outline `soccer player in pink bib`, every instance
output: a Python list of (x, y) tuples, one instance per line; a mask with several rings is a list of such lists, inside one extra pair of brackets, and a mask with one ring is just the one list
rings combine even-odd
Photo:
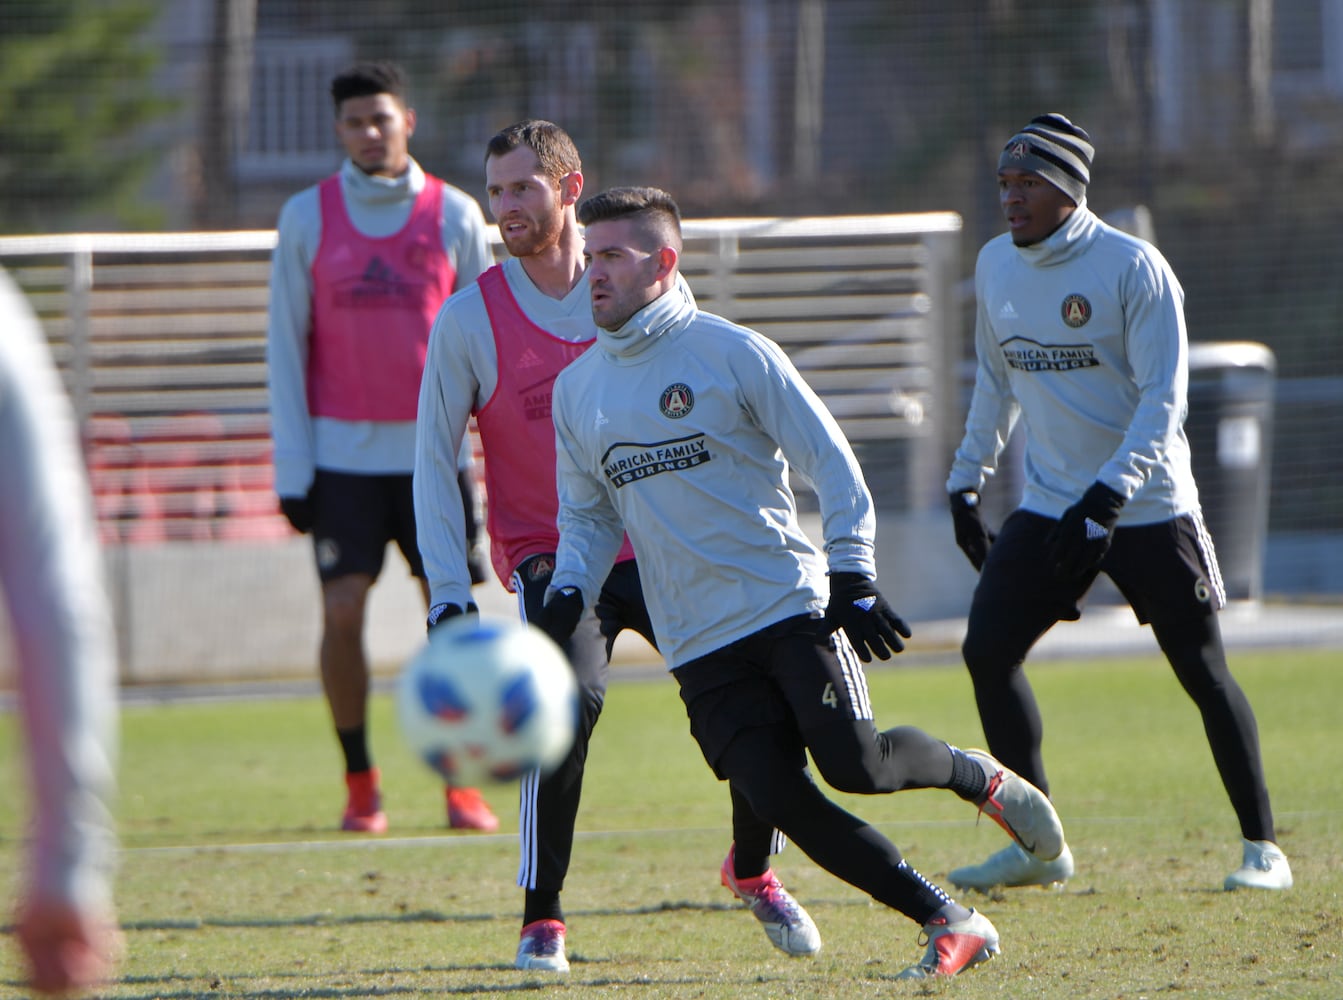
[[(340, 826), (347, 831), (381, 833), (388, 825), (367, 735), (368, 666), (363, 641), (367, 597), (382, 568), (386, 546), (395, 540), (415, 577), (425, 577), (415, 531), (412, 485), (416, 407), (431, 324), (444, 299), (469, 284), (493, 262), (482, 212), (474, 198), (425, 172), (407, 150), (417, 122), (400, 68), (390, 63), (362, 63), (338, 75), (332, 82), (336, 134), (347, 156), (338, 173), (288, 199), (280, 215), (270, 283), (268, 343), (275, 484), (281, 509), (297, 532), (312, 534), (324, 608), (319, 671), (346, 767), (347, 802)], [(447, 789), (448, 824), (454, 828), (493, 830), (499, 823), (476, 789)], [(470, 467), (458, 460), (453, 481), (472, 509)]]

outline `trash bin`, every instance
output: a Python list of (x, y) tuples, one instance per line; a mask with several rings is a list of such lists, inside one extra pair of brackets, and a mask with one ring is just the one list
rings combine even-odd
[(1184, 426), (1191, 445), (1193, 471), (1198, 486), (1205, 522), (1212, 536), (1229, 600), (1259, 600), (1262, 596), (1265, 539), (1267, 532), (1270, 465), (1276, 361), (1269, 347), (1251, 341), (1189, 344), (1188, 415)]

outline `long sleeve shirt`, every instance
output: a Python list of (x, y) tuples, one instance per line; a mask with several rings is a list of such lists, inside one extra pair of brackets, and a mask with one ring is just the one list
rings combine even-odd
[[(415, 421), (344, 420), (310, 415), (306, 380), (312, 327), (313, 265), (322, 237), (322, 214), (317, 184), (292, 196), (283, 207), (278, 220), (278, 242), (272, 258), (267, 347), (276, 493), (289, 498), (306, 495), (317, 467), (336, 471), (369, 474), (410, 473), (414, 468)], [(366, 174), (347, 159), (339, 173), (345, 208), (354, 227), (367, 236), (386, 237), (404, 228), (427, 176), (413, 159), (407, 172), (394, 179)], [(442, 235), (444, 248), (456, 272), (456, 290), (468, 286), (493, 262), (482, 210), (476, 200), (450, 184), (443, 184)]]
[(1017, 248), (1006, 233), (985, 244), (975, 270), (977, 373), (964, 437), (956, 452), (946, 489), (979, 489), (995, 471), (1002, 450), (1018, 422), (1026, 434), (1023, 508), (1056, 519), (1098, 479), (1127, 498), (1120, 524), (1157, 523), (1199, 508), (1184, 425), (1187, 410), (1188, 352), (1181, 286), (1166, 260), (1151, 244), (1105, 224), (1082, 203), (1052, 236), (1037, 244)]
[[(836, 421), (776, 344), (755, 332), (699, 310), (678, 286), (645, 307), (617, 332), (600, 331), (596, 347), (566, 368), (556, 381), (552, 409), (556, 429), (560, 543), (551, 587), (577, 586), (591, 605), (614, 560), (624, 529), (632, 542), (659, 646), (671, 670), (789, 616), (821, 614), (828, 600), (827, 569), (875, 576), (873, 503), (855, 457)], [(800, 528), (789, 470), (815, 485), (820, 503), (824, 547), (818, 548)]]
[[(456, 480), (456, 460), (473, 413), (490, 403), (498, 383), (498, 358), (493, 329), (479, 286), (474, 284), (450, 297), (434, 322), (420, 395), (414, 481), (417, 537), (430, 589), (431, 604), (452, 603), (462, 607), (470, 600), (470, 579), (467, 567), (462, 501)], [(563, 299), (555, 299), (537, 289), (517, 259), (509, 257), (501, 265), (509, 291), (528, 320), (553, 337), (570, 342), (590, 341), (596, 336), (587, 283), (580, 279)], [(481, 440), (486, 465), (493, 450), (512, 447), (511, 441)], [(555, 375), (554, 371), (538, 371), (537, 379), (544, 382)], [(537, 463), (554, 461), (548, 454), (535, 456)], [(508, 497), (490, 497), (490, 503), (508, 503)]]

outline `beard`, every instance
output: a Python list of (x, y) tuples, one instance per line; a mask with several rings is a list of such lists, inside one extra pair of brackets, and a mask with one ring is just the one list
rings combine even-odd
[(538, 255), (558, 244), (564, 225), (562, 213), (556, 212), (549, 216), (538, 218), (528, 218), (529, 227), (522, 233), (510, 235), (501, 227), (500, 234), (506, 248), (511, 256), (520, 258)]

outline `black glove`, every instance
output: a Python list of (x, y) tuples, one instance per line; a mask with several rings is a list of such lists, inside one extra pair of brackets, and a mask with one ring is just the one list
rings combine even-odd
[(461, 607), (454, 603), (443, 602), (435, 605), (430, 609), (427, 620), (427, 629), (431, 634), (436, 627), (456, 617), (466, 614), (478, 614), (478, 606), (473, 602), (468, 602), (464, 612)]
[(1047, 540), (1050, 562), (1057, 577), (1069, 581), (1079, 581), (1096, 570), (1109, 550), (1117, 521), (1126, 498), (1098, 480), (1084, 494), (1078, 502), (1066, 510)]
[(876, 589), (874, 580), (856, 572), (832, 572), (830, 576), (831, 594), (826, 614), (827, 627), (832, 632), (842, 628), (862, 661), (870, 662), (873, 653), (881, 660), (890, 659), (892, 653), (905, 649), (900, 637), (910, 638), (910, 628), (896, 613)]
[(949, 498), (956, 543), (977, 571), (981, 570), (986, 559), (988, 548), (996, 540), (996, 535), (986, 527), (982, 517), (979, 492), (971, 489), (964, 489), (950, 494)]
[(532, 620), (532, 624), (539, 628), (558, 645), (563, 646), (574, 633), (582, 616), (584, 608), (582, 593), (577, 587), (567, 586), (561, 588), (546, 602), (537, 616)]
[(306, 495), (302, 497), (279, 497), (279, 506), (282, 513), (297, 533), (304, 534), (310, 532), (314, 526), (315, 514), (311, 491)]
[(465, 522), (466, 558), (471, 584), (476, 585), (486, 582), (489, 578), (489, 562), (480, 543), (481, 527), (480, 507), (473, 468), (459, 469), (458, 476), (459, 490), (462, 498)]
[(469, 545), (467, 555), (467, 564), (471, 585), (475, 586), (485, 582), (489, 579), (489, 563), (484, 554), (475, 545)]

